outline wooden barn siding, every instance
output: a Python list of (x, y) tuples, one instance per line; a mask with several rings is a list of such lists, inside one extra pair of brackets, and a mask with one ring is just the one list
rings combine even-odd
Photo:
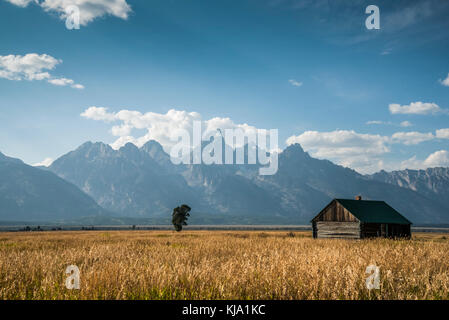
[(340, 204), (338, 202), (334, 201), (333, 203), (326, 208), (325, 208), (323, 213), (319, 216), (317, 221), (323, 221), (354, 222), (358, 222), (358, 219), (354, 217), (351, 213)]
[(318, 238), (352, 238), (356, 239), (360, 238), (360, 222), (346, 222), (324, 221), (316, 221), (316, 229), (314, 232)]

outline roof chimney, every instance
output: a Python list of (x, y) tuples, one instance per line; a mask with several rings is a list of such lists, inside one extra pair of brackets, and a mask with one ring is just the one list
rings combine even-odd
[(362, 196), (361, 195), (357, 195), (355, 198), (355, 200), (362, 200)]

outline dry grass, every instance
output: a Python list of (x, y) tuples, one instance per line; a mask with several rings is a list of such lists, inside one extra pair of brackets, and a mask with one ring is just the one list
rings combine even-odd
[[(105, 232), (90, 231), (86, 232), (52, 232), (0, 233), (0, 299), (7, 299), (449, 299), (449, 242), (444, 235), (427, 234), (417, 235), (410, 241), (389, 240), (383, 239), (355, 241), (351, 240), (312, 240), (308, 232), (210, 231), (184, 231), (180, 233), (165, 231), (121, 231)], [(370, 263), (381, 267), (381, 289), (368, 291), (365, 286), (365, 269)], [(77, 265), (81, 271), (81, 290), (68, 290), (65, 286), (65, 268), (72, 264)]]

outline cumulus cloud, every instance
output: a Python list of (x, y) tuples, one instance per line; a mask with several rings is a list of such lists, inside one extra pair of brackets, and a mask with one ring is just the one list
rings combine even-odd
[(416, 168), (427, 167), (435, 163), (431, 157), (425, 161), (419, 160), (415, 157), (401, 162), (384, 162), (384, 156), (392, 151), (390, 147), (394, 144), (414, 145), (437, 138), (449, 139), (449, 129), (441, 129), (436, 131), (436, 134), (431, 133), (413, 132), (397, 132), (389, 136), (384, 136), (376, 134), (368, 134), (358, 133), (352, 130), (338, 130), (327, 132), (307, 131), (297, 136), (291, 136), (286, 140), (287, 146), (298, 142), (308, 152), (314, 157), (331, 160), (341, 165), (352, 168), (362, 173), (371, 173), (383, 169), (391, 169)]
[(446, 129), (442, 129), (436, 130), (436, 137), (440, 139), (449, 139), (449, 128), (444, 128)]
[(390, 151), (388, 146), (389, 138), (384, 136), (371, 134), (364, 134), (358, 133), (352, 130), (336, 130), (329, 132), (307, 131), (300, 135), (290, 137), (286, 140), (287, 145), (298, 143), (314, 157), (325, 159), (329, 159), (341, 165), (353, 168), (361, 172), (369, 172), (373, 171), (382, 165), (380, 156)]
[[(255, 134), (258, 129), (245, 123), (243, 124), (236, 124), (229, 118), (214, 117), (208, 120), (203, 120), (200, 114), (196, 112), (189, 112), (172, 109), (164, 114), (151, 112), (143, 113), (131, 110), (121, 110), (117, 112), (109, 112), (107, 108), (92, 106), (85, 110), (81, 115), (82, 117), (93, 120), (119, 123), (111, 128), (111, 134), (118, 137), (111, 145), (115, 150), (130, 142), (140, 147), (150, 140), (156, 140), (163, 146), (165, 151), (169, 152), (172, 146), (176, 144), (182, 132), (185, 130), (192, 133), (194, 121), (200, 121), (203, 130), (202, 135), (206, 136), (214, 133), (219, 134), (218, 129), (241, 129), (245, 135)], [(145, 134), (136, 137), (132, 134), (135, 129), (140, 130), (145, 130)]]
[(419, 159), (415, 156), (411, 157), (411, 158), (401, 162), (399, 169), (423, 169), (437, 167), (449, 167), (449, 152), (446, 150), (441, 150), (431, 153), (426, 159), (422, 160)]
[(45, 70), (53, 70), (57, 64), (61, 63), (62, 61), (46, 54), (39, 55), (34, 53), (30, 54), (26, 54), (25, 56), (15, 55), (0, 56), (0, 77), (10, 80), (41, 80), (50, 78), (50, 74)]
[[(88, 119), (106, 122), (111, 124), (111, 134), (117, 138), (111, 145), (114, 149), (118, 149), (129, 142), (139, 147), (143, 145), (150, 140), (156, 140), (161, 144), (166, 152), (170, 152), (172, 146), (178, 143), (179, 137), (184, 130), (192, 133), (194, 120), (201, 122), (203, 136), (218, 135), (218, 129), (240, 129), (246, 135), (254, 134), (258, 129), (252, 125), (236, 123), (229, 118), (217, 117), (205, 120), (196, 112), (190, 112), (172, 109), (165, 114), (152, 112), (142, 113), (138, 111), (124, 109), (117, 112), (113, 112), (104, 107), (93, 106), (86, 109), (80, 116)], [(391, 163), (384, 160), (385, 155), (391, 152), (391, 146), (395, 144), (412, 145), (434, 139), (438, 136), (443, 137), (447, 134), (445, 129), (440, 129), (436, 134), (416, 132), (397, 132), (390, 136), (375, 134), (358, 133), (353, 130), (338, 130), (327, 132), (307, 131), (297, 136), (292, 136), (287, 139), (287, 145), (298, 143), (314, 157), (331, 160), (341, 165), (352, 168), (362, 173), (370, 173), (383, 169), (397, 169), (402, 164), (398, 162)], [(424, 161), (409, 158), (409, 165), (424, 165)], [(429, 159), (426, 163), (430, 163)]]
[(76, 6), (79, 8), (80, 16), (80, 25), (86, 25), (94, 20), (94, 19), (108, 15), (114, 16), (126, 20), (131, 12), (131, 7), (126, 0), (6, 0), (9, 2), (20, 7), (27, 7), (31, 2), (39, 6), (47, 12), (54, 12), (59, 15), (60, 19), (64, 20), (67, 18), (66, 9), (70, 6)]
[(415, 156), (400, 162), (400, 164), (395, 168), (392, 169), (394, 170), (415, 169), (422, 169), (424, 168), (423, 161), (417, 159), (416, 154)]
[(92, 106), (85, 110), (81, 115), (83, 117), (94, 120), (100, 120), (108, 122), (114, 121), (115, 119), (115, 114), (107, 112), (107, 108), (102, 107), (98, 107)]
[(33, 164), (33, 166), (43, 166), (48, 167), (53, 163), (53, 159), (51, 158), (45, 158), (44, 160), (38, 163)]
[(46, 54), (41, 54), (31, 53), (23, 56), (19, 55), (14, 55), (0, 56), (0, 78), (18, 81), (25, 80), (29, 81), (38, 80), (45, 80), (54, 85), (63, 86), (70, 86), (77, 89), (82, 89), (84, 88), (81, 84), (76, 84), (73, 80), (62, 77), (60, 78), (54, 77), (48, 72), (55, 69), (55, 67), (63, 61)]
[(291, 85), (297, 87), (299, 87), (303, 85), (303, 83), (301, 82), (299, 82), (293, 79), (289, 79), (291, 80), (288, 80)]
[(440, 80), (440, 83), (445, 86), (449, 87), (449, 73), (448, 75), (444, 80)]
[(449, 167), (449, 152), (445, 150), (440, 150), (435, 152), (428, 156), (424, 162), (425, 167)]
[(365, 154), (382, 154), (389, 151), (389, 148), (385, 145), (388, 141), (388, 137), (384, 137), (379, 135), (365, 134), (357, 133), (352, 130), (338, 130), (330, 132), (307, 131), (298, 136), (291, 136), (286, 141), (288, 145), (295, 143), (298, 143), (317, 157), (328, 157), (338, 155), (350, 156), (364, 153)]
[(413, 102), (408, 105), (390, 104), (389, 106), (389, 110), (391, 114), (411, 114), (422, 115), (431, 114), (444, 113), (448, 113), (448, 111), (439, 107), (438, 105), (434, 103)]
[(433, 140), (435, 137), (432, 133), (410, 132), (397, 132), (392, 135), (392, 142), (398, 143), (402, 143), (406, 145), (414, 145), (418, 144), (422, 142)]

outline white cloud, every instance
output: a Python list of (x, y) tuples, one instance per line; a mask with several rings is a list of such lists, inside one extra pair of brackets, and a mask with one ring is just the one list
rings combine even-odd
[(388, 121), (373, 120), (365, 122), (368, 125), (386, 125), (395, 126), (408, 127), (412, 126), (412, 123), (408, 121), (404, 121), (398, 124)]
[(400, 162), (400, 163), (397, 167), (392, 169), (393, 170), (415, 169), (423, 169), (423, 161), (419, 160), (418, 160), (416, 156), (414, 156), (410, 158)]
[(73, 5), (78, 6), (80, 13), (80, 25), (86, 25), (94, 20), (94, 19), (108, 15), (114, 16), (126, 20), (131, 12), (132, 11), (130, 6), (126, 0), (5, 0), (20, 7), (25, 7), (32, 3), (37, 5), (47, 12), (56, 12), (59, 16), (63, 20), (67, 19), (66, 8)]
[(428, 156), (426, 160), (424, 161), (424, 165), (427, 167), (449, 167), (449, 152), (445, 150), (440, 150), (435, 152)]
[(35, 0), (5, 0), (15, 5), (20, 7), (24, 7), (28, 6), (29, 3)]
[(303, 83), (301, 82), (299, 82), (293, 79), (289, 79), (291, 80), (288, 80), (290, 84), (296, 87), (299, 87), (303, 85)]
[(383, 121), (375, 120), (370, 120), (372, 121), (367, 121), (366, 124), (369, 125), (375, 125), (390, 124), (388, 123)]
[(75, 84), (73, 80), (65, 78), (55, 78), (48, 72), (55, 69), (55, 67), (63, 61), (46, 54), (41, 54), (31, 53), (23, 56), (19, 55), (14, 55), (0, 56), (0, 78), (5, 78), (5, 79), (18, 81), (25, 80), (29, 81), (38, 80), (46, 80), (53, 85), (64, 86), (69, 85), (75, 88), (80, 89), (85, 88), (79, 84)]
[(449, 128), (444, 128), (446, 129), (442, 129), (436, 130), (436, 137), (442, 139), (449, 139)]
[[(121, 110), (117, 112), (111, 112), (106, 108), (93, 106), (88, 108), (80, 115), (84, 118), (111, 123), (111, 134), (117, 138), (111, 145), (115, 150), (130, 142), (140, 147), (150, 140), (155, 140), (162, 144), (165, 151), (169, 152), (172, 146), (177, 143), (179, 134), (183, 129), (192, 132), (194, 121), (201, 121), (203, 134), (215, 132), (219, 129), (240, 129), (246, 134), (257, 132), (257, 128), (246, 124), (237, 124), (229, 118), (215, 117), (204, 121), (199, 113), (183, 111), (172, 109), (165, 114), (152, 112), (143, 113), (133, 110)], [(385, 162), (384, 156), (391, 152), (390, 146), (394, 144), (412, 145), (437, 138), (433, 133), (409, 132), (396, 132), (392, 136), (358, 133), (352, 130), (336, 130), (328, 132), (307, 131), (297, 136), (292, 136), (287, 139), (287, 145), (298, 143), (314, 157), (331, 160), (341, 165), (352, 168), (362, 173), (371, 173), (383, 169), (396, 169), (403, 164), (396, 162)], [(424, 165), (424, 161), (415, 160), (416, 164)], [(144, 130), (144, 133), (136, 134), (136, 130)], [(440, 129), (444, 131), (437, 131), (442, 137), (445, 129)]]
[(358, 133), (352, 130), (337, 130), (329, 132), (307, 131), (300, 135), (289, 137), (286, 142), (289, 145), (294, 143), (298, 143), (314, 157), (331, 160), (341, 165), (355, 169), (361, 172), (371, 172), (382, 165), (380, 156), (390, 151), (388, 146), (389, 138), (381, 135), (365, 134)]
[(307, 131), (298, 136), (292, 136), (287, 139), (286, 143), (289, 145), (295, 143), (299, 143), (307, 150), (317, 157), (329, 157), (337, 155), (348, 156), (362, 154), (382, 154), (389, 151), (389, 148), (385, 145), (388, 141), (388, 137), (384, 137), (379, 135), (363, 134), (357, 133), (352, 130), (337, 130), (335, 131), (329, 132)]
[(73, 85), (74, 83), (74, 81), (70, 79), (64, 78), (55, 78), (57, 79), (52, 79), (48, 80), (49, 83), (60, 86)]
[(417, 169), (415, 170), (437, 167), (449, 167), (449, 152), (445, 150), (440, 150), (432, 153), (424, 160), (417, 159), (416, 155), (411, 158), (401, 162), (399, 168), (396, 168), (401, 170), (406, 169)]
[[(164, 114), (151, 112), (143, 113), (137, 111), (127, 110), (121, 110), (118, 112), (108, 112), (107, 108), (91, 106), (80, 115), (88, 119), (97, 120), (108, 122), (121, 122), (117, 125), (114, 125), (111, 129), (112, 135), (118, 137), (111, 145), (115, 150), (129, 142), (133, 143), (139, 147), (143, 145), (150, 140), (157, 140), (164, 148), (164, 150), (169, 151), (171, 147), (177, 143), (181, 131), (186, 130), (192, 133), (194, 121), (201, 121), (203, 130), (203, 134), (214, 133), (218, 133), (217, 129), (241, 129), (245, 134), (256, 133), (257, 128), (246, 124), (236, 124), (229, 118), (214, 117), (208, 120), (203, 120), (200, 114), (196, 112), (189, 112), (172, 109)], [(146, 130), (146, 134), (135, 137), (131, 132), (136, 129)]]
[(83, 117), (94, 120), (100, 120), (108, 122), (114, 121), (116, 116), (112, 113), (108, 113), (107, 108), (102, 107), (98, 107), (92, 106), (85, 110), (81, 115)]
[(33, 166), (43, 166), (48, 167), (53, 163), (53, 159), (51, 158), (45, 158), (44, 160), (38, 163), (33, 164)]
[(392, 142), (398, 143), (402, 143), (406, 145), (415, 145), (423, 142), (432, 140), (436, 137), (431, 133), (409, 132), (397, 132), (392, 135)]
[(85, 87), (83, 85), (79, 84), (75, 84), (71, 85), (72, 88), (77, 89), (84, 89)]
[(0, 77), (10, 80), (41, 80), (50, 78), (50, 74), (46, 71), (53, 70), (57, 64), (63, 62), (53, 57), (45, 54), (40, 55), (33, 53), (31, 54), (26, 54), (25, 56), (15, 55), (0, 56)]
[(439, 138), (449, 139), (449, 129), (441, 129), (436, 131), (436, 136), (432, 133), (410, 132), (397, 132), (390, 136), (385, 136), (374, 134), (366, 134), (358, 133), (352, 130), (337, 130), (329, 132), (307, 131), (297, 136), (291, 136), (286, 140), (287, 146), (298, 142), (308, 152), (314, 157), (331, 160), (338, 164), (352, 168), (362, 173), (371, 173), (383, 169), (392, 170), (410, 168), (418, 168), (429, 167), (431, 163), (435, 163), (431, 157), (425, 161), (418, 160), (414, 157), (401, 162), (387, 162), (383, 159), (385, 155), (391, 152), (390, 146), (394, 144), (413, 145)]
[(408, 105), (390, 104), (389, 109), (391, 114), (413, 114), (424, 115), (428, 114), (447, 113), (448, 111), (439, 107), (438, 105), (434, 103), (413, 102)]
[(448, 75), (444, 80), (440, 80), (440, 83), (445, 86), (449, 87), (449, 73)]
[(47, 81), (50, 83), (59, 86), (71, 86), (72, 88), (79, 89), (84, 89), (84, 86), (79, 84), (75, 84), (73, 80), (72, 79), (62, 78), (54, 78), (56, 79), (51, 79)]
[(404, 121), (400, 123), (400, 126), (403, 127), (409, 127), (414, 125), (410, 122), (408, 121)]

